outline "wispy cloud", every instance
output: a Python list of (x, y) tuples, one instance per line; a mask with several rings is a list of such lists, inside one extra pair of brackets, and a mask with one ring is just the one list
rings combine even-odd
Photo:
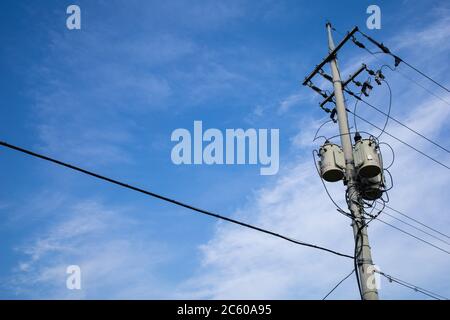
[[(243, 230), (241, 228), (219, 224), (214, 237), (200, 248), (203, 255), (203, 267), (178, 290), (181, 297), (190, 296), (218, 299), (237, 298), (321, 298), (336, 282), (352, 268), (351, 262), (269, 238), (256, 232)], [(295, 238), (329, 247), (345, 252), (351, 252), (352, 238), (348, 220), (337, 212), (335, 207), (328, 201), (317, 176), (311, 157), (301, 157), (285, 165), (293, 167), (287, 174), (280, 176), (272, 187), (260, 190), (235, 216)], [(383, 136), (383, 140), (388, 141), (396, 151), (396, 162), (391, 170), (395, 185), (390, 194), (392, 206), (433, 225), (448, 229), (450, 221), (446, 214), (448, 193), (446, 188), (450, 182), (446, 169), (435, 165), (427, 159), (396, 141)], [(431, 288), (448, 295), (450, 291), (448, 276), (445, 271), (449, 266), (446, 255), (375, 221), (369, 227), (373, 250), (374, 260), (384, 271), (423, 286)], [(397, 99), (393, 107), (394, 112), (401, 115), (402, 120), (418, 130), (441, 141), (443, 131), (450, 118), (448, 106), (419, 92), (418, 96), (403, 94), (401, 102)], [(449, 157), (436, 152), (432, 145), (428, 144), (391, 122), (387, 129), (393, 134), (448, 162)], [(410, 29), (406, 38), (411, 40), (416, 33), (436, 44), (449, 36), (430, 36), (441, 31), (442, 25), (440, 21), (423, 31)], [(422, 298), (413, 293), (383, 282), (381, 296), (385, 298)], [(310, 123), (291, 141), (298, 147), (310, 147), (311, 129), (318, 123)], [(349, 279), (332, 298), (357, 298), (355, 282)], [(339, 184), (328, 184), (331, 193), (340, 205), (345, 206), (342, 195), (344, 187)], [(429, 68), (448, 68), (437, 53), (430, 52), (426, 59), (434, 62)], [(279, 107), (285, 111), (302, 99), (298, 94), (285, 99)], [(405, 46), (413, 57), (421, 53), (415, 42)], [(402, 83), (394, 88), (399, 91), (411, 92), (410, 83)], [(376, 132), (373, 128), (364, 125), (365, 130)], [(433, 261), (432, 265), (425, 261)]]
[[(157, 269), (170, 258), (161, 245), (151, 241), (136, 229), (137, 221), (127, 216), (130, 210), (126, 208), (112, 208), (94, 200), (86, 200), (74, 204), (66, 201), (54, 211), (61, 213), (54, 223), (30, 237), (16, 250), (24, 256), (18, 264), (13, 278), (1, 285), (22, 297), (37, 298), (68, 298), (72, 299), (85, 298), (148, 298), (169, 295), (165, 290), (165, 285), (157, 276)], [(66, 268), (73, 264), (81, 266), (82, 290), (68, 290), (65, 285), (67, 277)]]

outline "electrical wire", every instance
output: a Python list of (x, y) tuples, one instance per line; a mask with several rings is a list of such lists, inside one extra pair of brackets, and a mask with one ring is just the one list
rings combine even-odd
[[(354, 267), (353, 272), (344, 279), (334, 288), (322, 299), (324, 299), (338, 286), (347, 278), (354, 272), (357, 280), (358, 288), (361, 300), (363, 300), (363, 295), (361, 286), (357, 260), (358, 252), (357, 254), (358, 244), (358, 238), (361, 231), (366, 225), (364, 225), (358, 228), (355, 239), (354, 254), (353, 259)], [(312, 154), (313, 156), (313, 161), (315, 165), (316, 170), (320, 178), (322, 184), (329, 198), (332, 202), (337, 208), (338, 212), (351, 219), (354, 221), (354, 217), (352, 214), (345, 211), (338, 205), (329, 192), (327, 187), (321, 175), (318, 167), (316, 162), (316, 158), (317, 150), (313, 150)], [(347, 199), (348, 190), (347, 188), (346, 195)]]
[[(359, 292), (361, 300), (364, 300), (364, 297), (361, 285), (361, 281), (358, 266), (359, 268), (358, 258), (362, 251), (363, 247), (363, 242), (362, 244), (363, 239), (362, 230), (368, 226), (373, 220), (377, 218), (380, 213), (381, 213), (382, 209), (375, 215), (373, 215), (369, 221), (364, 221), (364, 216), (357, 220), (355, 215), (352, 216), (353, 223), (357, 225), (357, 229), (355, 237), (354, 256), (354, 269), (358, 287)], [(346, 199), (348, 203), (353, 202), (352, 198), (354, 194), (349, 194), (347, 188), (346, 195)], [(364, 214), (364, 206), (359, 202), (355, 203), (361, 208), (359, 208)], [(361, 240), (361, 245), (358, 244)], [(359, 247), (359, 252), (358, 250)]]
[(389, 84), (386, 80), (383, 80), (384, 84), (385, 82), (387, 86), (389, 91), (389, 100), (388, 111), (386, 115), (386, 120), (383, 127), (381, 133), (377, 136), (378, 140), (384, 132), (388, 124), (388, 122), (390, 118), (391, 109), (392, 105), (392, 92), (391, 88)]
[[(360, 100), (361, 102), (361, 99), (356, 99), (355, 98), (355, 103), (354, 105), (353, 112), (356, 113), (357, 107)], [(355, 129), (355, 131), (358, 131), (357, 125), (356, 118), (357, 117), (353, 116), (353, 120)], [(361, 98), (361, 97), (363, 93), (361, 91), (359, 94), (359, 98)]]
[(375, 137), (371, 134), (369, 132), (363, 131), (350, 131), (347, 133), (337, 134), (333, 136), (327, 138), (327, 140), (331, 140), (335, 138), (347, 135), (353, 135), (351, 134), (361, 133), (366, 134), (370, 137), (377, 138)]
[(408, 219), (417, 223), (422, 226), (427, 228), (449, 239), (450, 239), (450, 236), (432, 227), (431, 227), (416, 219), (411, 217), (408, 215), (402, 212), (387, 205), (386, 204), (386, 208), (387, 208), (394, 212), (403, 216)]
[(313, 150), (312, 154), (313, 156), (313, 161), (317, 172), (320, 178), (327, 195), (334, 205), (337, 207), (338, 211), (348, 217), (351, 217), (351, 214), (342, 209), (336, 202), (331, 195), (320, 173), (320, 171), (317, 165), (316, 158), (316, 154), (318, 154), (317, 150)]
[(374, 270), (374, 272), (378, 273), (389, 280), (389, 282), (394, 282), (413, 290), (417, 292), (419, 292), (437, 300), (449, 300), (448, 298), (439, 294), (433, 292), (429, 290), (419, 287), (415, 285), (389, 275), (377, 270)]
[(42, 159), (67, 168), (80, 172), (98, 179), (106, 181), (119, 186), (139, 192), (144, 194), (173, 204), (206, 215), (232, 223), (267, 234), (277, 237), (296, 244), (328, 252), (336, 255), (352, 259), (354, 257), (327, 248), (296, 240), (274, 232), (243, 222), (202, 209), (193, 206), (150, 191), (145, 190), (135, 186), (131, 185), (125, 183), (81, 168), (49, 157), (23, 148), (0, 141), (1, 146), (38, 158)]
[[(354, 269), (356, 277), (359, 292), (361, 300), (364, 300), (364, 297), (361, 285), (361, 281), (358, 266), (358, 258), (363, 248), (363, 243), (362, 243), (363, 239), (362, 230), (368, 226), (372, 221), (378, 217), (378, 216), (382, 211), (383, 210), (379, 210), (377, 214), (372, 216), (370, 220), (363, 223), (362, 224), (362, 225), (358, 227), (355, 238), (354, 255), (354, 260), (353, 258), (354, 265)], [(353, 222), (353, 223), (357, 223), (357, 221), (354, 217)], [(359, 242), (360, 241), (361, 241), (361, 245), (358, 246)], [(360, 208), (363, 212), (364, 214), (364, 209)], [(359, 246), (359, 251), (357, 251), (357, 250)], [(364, 219), (364, 217), (361, 218)]]
[[(363, 295), (361, 286), (357, 260), (358, 238), (361, 231), (365, 226), (365, 224), (358, 229), (355, 239), (354, 254), (353, 262), (354, 266), (353, 272), (344, 279), (334, 288), (322, 299), (324, 299), (347, 278), (354, 272), (357, 280), (358, 288), (361, 300), (363, 300)], [(352, 214), (345, 211), (338, 205), (329, 192), (327, 187), (321, 175), (318, 167), (316, 162), (316, 158), (317, 150), (313, 150), (312, 154), (313, 156), (313, 161), (315, 165), (316, 170), (320, 178), (322, 184), (329, 198), (332, 202), (337, 208), (338, 212), (351, 219), (354, 220), (354, 218)], [(346, 192), (346, 196), (347, 198), (348, 189)]]
[[(385, 63), (382, 59), (377, 56), (379, 54), (383, 54), (386, 52), (380, 51), (374, 52), (370, 50), (365, 46), (361, 43), (356, 40), (355, 36), (353, 36), (352, 39), (353, 43), (366, 51), (379, 61), (384, 64), (382, 67), (383, 69), (383, 66), (387, 67), (392, 71), (396, 72), (402, 76), (427, 92), (431, 95), (445, 103), (450, 106), (450, 102), (446, 100), (427, 88), (416, 81), (412, 78), (409, 77), (398, 69), (399, 68), (395, 67), (394, 68), (390, 66), (385, 64)], [(333, 30), (335, 31), (342, 35), (344, 34), (338, 30), (334, 29)], [(403, 60), (402, 61), (406, 64)]]
[(446, 91), (450, 93), (450, 90), (433, 79), (432, 78), (428, 76), (417, 68), (413, 66), (407, 62), (402, 59), (402, 62), (420, 74), (440, 87)]
[(405, 221), (388, 213), (385, 211), (383, 211), (384, 215), (386, 215), (396, 220), (401, 222), (406, 225), (410, 226), (410, 227), (415, 229), (431, 237), (444, 243), (448, 245), (450, 245), (450, 242), (448, 242), (424, 230), (417, 227), (412, 224)]
[(390, 187), (385, 189), (384, 192), (389, 191), (393, 188), (394, 184), (393, 182), (393, 178), (392, 175), (388, 169), (384, 169), (383, 171), (387, 172), (390, 178), (391, 184), (391, 186)]
[[(424, 139), (448, 153), (450, 153), (450, 150), (446, 148), (434, 141), (405, 124), (393, 117), (388, 113), (386, 113), (364, 99), (357, 96), (353, 94), (356, 100), (362, 101), (365, 104), (380, 113), (384, 115), (398, 124)], [(348, 90), (344, 90), (348, 93), (352, 95)]]
[[(391, 145), (385, 142), (381, 142), (380, 141), (379, 146), (384, 145), (388, 146), (390, 149), (392, 153), (392, 158), (391, 162), (387, 167), (386, 165), (385, 170), (387, 170), (391, 168), (395, 161), (395, 152)], [(380, 152), (380, 156), (382, 153), (383, 152)]]
[(331, 119), (327, 120), (320, 125), (316, 131), (316, 132), (312, 141), (314, 142), (317, 138), (322, 137), (326, 139), (326, 137), (322, 136), (317, 136), (319, 132), (322, 128), (322, 127), (330, 122), (334, 122), (332, 121), (334, 120)]
[[(363, 212), (362, 225), (357, 224), (358, 228), (355, 236), (354, 259), (354, 268), (351, 273), (342, 279), (323, 299), (327, 297), (343, 282), (355, 271), (359, 292), (362, 300), (364, 299), (361, 286), (358, 265), (360, 263), (358, 259), (362, 249), (362, 244), (358, 247), (360, 241), (363, 241), (362, 231), (372, 220), (377, 220), (435, 248), (450, 254), (450, 252), (408, 232), (384, 221), (378, 217), (382, 212), (391, 217), (430, 236), (447, 244), (449, 243), (411, 224), (389, 214), (384, 211), (386, 204), (389, 200), (388, 191), (393, 188), (393, 183), (392, 176), (388, 170), (393, 164), (395, 160), (395, 153), (392, 147), (387, 143), (382, 143), (387, 145), (391, 150), (393, 155), (391, 164), (384, 170), (391, 178), (391, 186), (388, 188), (383, 187), (384, 189), (382, 193), (386, 195), (386, 201), (381, 196), (380, 200), (383, 205), (382, 209), (378, 211), (375, 215), (372, 214), (376, 207), (377, 201), (375, 200), (371, 203), (360, 199), (359, 208)], [(359, 96), (352, 94), (356, 99), (353, 112), (347, 110), (354, 115), (354, 127), (357, 132), (356, 116), (357, 117), (381, 131), (376, 140), (384, 133), (409, 147), (450, 170), (449, 167), (409, 144), (402, 140), (385, 131), (389, 121), (391, 119), (428, 141), (432, 143), (445, 151), (450, 153), (447, 149), (409, 127), (391, 116), (392, 100), (392, 90), (389, 84), (384, 78), (380, 79), (387, 85), (389, 92), (389, 104), (387, 113), (375, 107), (361, 98), (363, 92), (361, 91)], [(362, 101), (381, 113), (386, 116), (386, 120), (382, 129), (372, 123), (356, 114), (356, 109), (358, 105), (358, 101)], [(352, 198), (347, 189), (346, 196), (347, 202), (351, 201), (355, 202)], [(364, 214), (370, 216), (369, 221), (364, 222)], [(324, 182), (322, 181), (329, 197), (335, 204), (335, 202), (329, 194)], [(376, 57), (377, 52), (373, 52), (362, 46), (373, 55)], [(354, 223), (358, 223), (352, 213), (351, 217)], [(367, 214), (365, 208), (372, 210)], [(418, 287), (411, 285), (417, 292)], [(396, 70), (387, 65), (384, 65), (392, 70)], [(404, 61), (393, 55), (397, 60)], [(316, 171), (320, 174), (316, 164)], [(397, 279), (401, 285), (401, 280)], [(423, 88), (428, 91), (424, 86)], [(330, 140), (328, 137), (326, 140)], [(390, 277), (389, 275), (384, 275)]]
[(438, 246), (415, 235), (412, 234), (404, 230), (385, 221), (378, 217), (376, 220), (391, 227), (392, 228), (397, 230), (413, 238), (439, 250), (445, 253), (450, 254), (450, 252), (449, 251)]
[[(382, 70), (385, 67), (389, 68), (392, 72), (396, 72), (402, 76), (404, 78), (410, 81), (414, 84), (422, 89), (432, 96), (438, 99), (446, 104), (450, 106), (450, 102), (445, 99), (429, 89), (414, 79), (410, 77), (406, 74), (402, 72), (399, 68), (395, 67), (391, 67), (390, 65), (384, 64), (381, 67)], [(385, 62), (378, 57), (379, 56), (374, 55), (375, 58), (382, 63), (384, 63)]]
[[(389, 91), (389, 95), (388, 114), (384, 113), (385, 116), (386, 114), (386, 120), (383, 127), (381, 133), (377, 136), (378, 140), (384, 132), (388, 124), (388, 123), (390, 116), (392, 104), (392, 92), (391, 88), (389, 84), (386, 80), (383, 79), (383, 81), (387, 86)], [(344, 89), (345, 91), (354, 97), (356, 101), (355, 102), (353, 110), (353, 114), (356, 114), (358, 103), (359, 101), (363, 101), (365, 102), (366, 101), (360, 97), (364, 94), (362, 88), (359, 93), (357, 95), (350, 91), (351, 90)], [(356, 132), (357, 130), (357, 125), (356, 118), (357, 117), (353, 116), (353, 120), (355, 128)], [(370, 77), (365, 81), (369, 83), (370, 83), (371, 77)]]
[[(425, 153), (426, 152), (421, 151), (410, 144), (393, 135), (386, 131), (384, 131), (385, 134), (393, 138), (403, 144), (407, 146), (417, 152), (421, 154), (429, 159), (445, 168), (450, 170), (450, 167), (441, 162)], [(355, 115), (356, 117), (372, 126), (377, 129), (381, 131), (382, 129), (371, 122), (356, 114), (349, 110), (347, 111)]]
[(352, 269), (352, 271), (342, 279), (322, 298), (322, 300), (326, 300), (327, 297), (336, 289), (347, 279), (355, 272), (355, 269)]
[(384, 44), (379, 43), (366, 34), (360, 30), (358, 30), (358, 32), (371, 42), (380, 48), (383, 52), (384, 53), (391, 55), (396, 61), (396, 65), (397, 65), (401, 62), (402, 62), (409, 67), (415, 71), (435, 84), (444, 90), (450, 93), (450, 89), (449, 89), (440, 83), (423, 72), (409, 63), (405, 61), (396, 55), (390, 52), (390, 50), (383, 45)]
[[(362, 290), (359, 272), (358, 265), (358, 260), (359, 252), (357, 252), (359, 239), (362, 239), (362, 232), (363, 226), (362, 226), (358, 228), (355, 239), (354, 254), (354, 260), (353, 258), (354, 265), (354, 269), (357, 282), (358, 289), (360, 296), (360, 300), (364, 300), (363, 292)], [(362, 250), (362, 244), (359, 249)], [(356, 223), (355, 219), (352, 223)]]

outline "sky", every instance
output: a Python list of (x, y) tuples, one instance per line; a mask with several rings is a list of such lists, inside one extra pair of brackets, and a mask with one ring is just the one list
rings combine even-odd
[[(312, 153), (323, 141), (312, 141), (316, 129), (329, 117), (317, 106), (322, 98), (300, 83), (327, 52), (325, 21), (332, 21), (336, 44), (355, 24), (401, 57), (449, 87), (450, 5), (444, 1), (250, 1), (51, 1), (10, 1), (0, 3), (1, 68), (0, 87), (0, 139), (152, 191), (304, 241), (351, 254), (354, 240), (349, 220), (335, 210), (315, 170)], [(0, 299), (320, 299), (354, 267), (351, 260), (301, 246), (204, 216), (3, 148), (0, 152), (0, 242)], [(171, 133), (179, 127), (192, 132), (195, 120), (202, 121), (204, 128), (279, 129), (279, 171), (274, 175), (261, 175), (259, 165), (175, 165), (171, 159)], [(448, 206), (450, 176), (448, 170), (384, 134), (379, 140), (389, 143), (395, 151), (395, 161), (390, 170), (394, 181), (389, 205), (449, 235), (450, 229)], [(374, 261), (382, 272), (450, 297), (449, 255), (374, 220), (368, 228)], [(392, 90), (392, 115), (449, 149), (450, 95), (402, 64), (398, 73), (383, 69)], [(343, 78), (365, 63), (374, 70), (394, 61), (386, 55), (371, 55), (348, 42), (338, 56)], [(386, 130), (446, 164), (450, 164), (450, 155), (391, 121)], [(421, 294), (382, 279), (379, 293), (381, 299), (425, 299)], [(333, 299), (359, 299), (356, 281), (352, 275), (329, 297)], [(73, 3), (81, 8), (81, 30), (68, 30), (66, 8)], [(381, 30), (368, 30), (366, 8), (373, 3), (381, 8)], [(368, 100), (387, 111), (389, 96), (386, 86), (375, 86)], [(68, 290), (66, 267), (77, 264), (81, 270), (81, 290)], [(381, 213), (379, 217), (450, 251), (450, 247)], [(382, 127), (385, 119), (361, 103), (357, 112)], [(343, 184), (326, 184), (338, 205), (345, 207)], [(338, 134), (338, 126), (329, 123), (320, 132), (328, 137)], [(379, 131), (360, 121), (357, 129), (379, 135)], [(387, 164), (392, 158), (391, 151), (384, 145), (381, 150)], [(315, 84), (330, 91), (327, 81), (315, 78)], [(348, 95), (347, 104), (352, 107), (355, 101)]]

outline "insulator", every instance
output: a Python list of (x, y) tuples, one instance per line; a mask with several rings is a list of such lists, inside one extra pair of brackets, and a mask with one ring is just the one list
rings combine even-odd
[(376, 72), (376, 76), (381, 79), (385, 79), (385, 77), (382, 72), (383, 71), (379, 70)]
[(364, 82), (361, 90), (361, 91), (365, 96), (369, 96), (370, 91), (374, 88), (373, 87), (368, 81)]

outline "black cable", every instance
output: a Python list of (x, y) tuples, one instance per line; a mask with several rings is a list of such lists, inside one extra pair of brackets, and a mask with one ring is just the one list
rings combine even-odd
[(434, 97), (440, 100), (446, 104), (450, 106), (450, 102), (445, 99), (421, 84), (417, 81), (410, 77), (405, 74), (398, 69), (395, 69), (395, 71), (406, 79), (410, 81)]
[(320, 171), (317, 165), (316, 160), (315, 154), (317, 153), (317, 150), (313, 150), (312, 155), (313, 153), (313, 161), (317, 172), (320, 178), (326, 192), (326, 193), (334, 205), (337, 207), (338, 211), (348, 217), (351, 217), (350, 213), (347, 212), (340, 207), (333, 198), (329, 192), (327, 187), (320, 173)]
[[(363, 223), (362, 224), (362, 225), (358, 227), (355, 238), (354, 255), (354, 259), (353, 259), (356, 278), (359, 292), (361, 300), (364, 300), (364, 296), (362, 290), (358, 266), (358, 258), (360, 254), (363, 249), (363, 242), (362, 244), (363, 239), (362, 230), (368, 226), (373, 220), (377, 218), (382, 211), (382, 210), (383, 209), (379, 210), (377, 214), (372, 216), (370, 220)], [(354, 223), (358, 224), (357, 220), (353, 217), (353, 223)], [(359, 251), (357, 251), (359, 241), (361, 241), (361, 245), (359, 247)], [(361, 210), (364, 212), (363, 208)], [(361, 218), (364, 219), (364, 217)]]
[[(383, 127), (381, 132), (377, 137), (378, 140), (384, 132), (388, 124), (388, 123), (390, 116), (392, 104), (392, 92), (391, 88), (389, 84), (386, 80), (382, 79), (383, 82), (385, 82), (389, 90), (389, 95), (388, 114), (384, 113), (385, 116), (386, 114), (386, 120)], [(355, 97), (355, 104), (353, 110), (353, 114), (356, 114), (357, 106), (359, 101), (366, 101), (361, 98), (364, 92), (362, 88), (357, 96), (356, 95), (348, 90), (345, 90), (346, 92)], [(357, 130), (357, 125), (356, 118), (357, 117), (353, 116), (353, 120), (355, 128), (356, 132)], [(370, 76), (366, 82), (364, 83), (370, 83), (371, 77)], [(373, 72), (369, 74), (374, 74)], [(366, 70), (368, 70), (367, 67)]]
[(413, 218), (406, 214), (402, 212), (387, 205), (385, 207), (411, 220), (437, 233), (449, 239), (450, 239), (450, 236), (440, 231), (425, 224), (414, 218)]
[(385, 211), (383, 211), (384, 214), (396, 220), (401, 222), (406, 225), (410, 226), (410, 227), (415, 229), (427, 235), (448, 245), (450, 245), (450, 242), (448, 242), (424, 230), (419, 228), (416, 226), (390, 214)]
[(391, 181), (391, 185), (390, 187), (385, 189), (384, 192), (390, 191), (393, 187), (394, 186), (393, 179), (392, 175), (388, 169), (386, 168), (387, 169), (383, 169), (383, 171), (387, 172), (389, 176)]
[(98, 174), (64, 162), (39, 154), (23, 148), (0, 141), (0, 145), (10, 149), (18, 151), (62, 166), (85, 174), (123, 187), (173, 204), (210, 216), (236, 224), (248, 228), (274, 236), (297, 244), (329, 252), (339, 256), (341, 256), (353, 259), (353, 257), (336, 251), (319, 246), (295, 240), (274, 232), (257, 227), (237, 220), (195, 207), (173, 199), (160, 195), (156, 193), (139, 188)]
[[(353, 272), (344, 279), (334, 288), (322, 299), (324, 299), (347, 278), (354, 272), (356, 277), (357, 281), (358, 288), (361, 300), (363, 300), (363, 294), (361, 286), (358, 267), (357, 256), (358, 243), (359, 235), (361, 234), (361, 230), (367, 225), (365, 224), (359, 228), (356, 234), (355, 241), (354, 252), (354, 256), (353, 260), (354, 266)], [(334, 205), (338, 208), (338, 212), (342, 213), (342, 214), (351, 219), (356, 223), (353, 215), (343, 210), (335, 201), (329, 192), (327, 187), (320, 173), (320, 171), (317, 165), (316, 160), (315, 154), (317, 153), (317, 150), (313, 150), (312, 155), (313, 153), (313, 159), (315, 166), (317, 172), (320, 178), (326, 192), (328, 196)], [(346, 195), (346, 199), (348, 190), (347, 188)]]
[[(361, 99), (356, 99), (355, 98), (355, 102), (354, 106), (353, 111), (355, 114), (357, 109), (358, 104)], [(355, 129), (355, 131), (358, 131), (357, 126), (356, 118), (357, 117), (353, 116), (353, 120)], [(361, 98), (361, 97), (363, 93), (361, 91), (359, 94), (359, 98)]]
[[(395, 159), (395, 152), (391, 145), (385, 142), (381, 142), (380, 141), (379, 146), (383, 145), (387, 145), (390, 149), (392, 153), (392, 160), (390, 164), (388, 164), (390, 165), (384, 168), (386, 169), (390, 169), (394, 163)], [(382, 154), (380, 151), (380, 155)]]
[[(450, 106), (450, 102), (446, 100), (429, 89), (414, 79), (403, 73), (399, 68), (395, 67), (391, 67), (390, 65), (384, 64), (381, 67), (382, 70), (385, 67), (389, 68), (391, 71), (396, 72), (406, 79), (410, 81), (414, 84), (422, 89), (434, 97), (440, 100), (446, 104)], [(376, 59), (381, 62), (384, 63), (384, 61), (379, 58), (379, 57), (367, 50), (369, 53), (373, 54)]]
[(314, 142), (317, 138), (322, 137), (324, 137), (326, 140), (326, 137), (322, 136), (317, 137), (317, 136), (319, 132), (323, 126), (330, 122), (334, 122), (333, 121), (331, 118), (330, 120), (328, 120), (321, 124), (318, 128), (314, 136), (313, 141)]
[(387, 86), (389, 91), (389, 102), (388, 111), (386, 115), (386, 120), (383, 127), (381, 133), (377, 136), (378, 140), (384, 132), (388, 124), (388, 122), (390, 118), (391, 109), (392, 105), (392, 91), (390, 86), (387, 80), (383, 80), (384, 84), (385, 82)]
[(446, 91), (450, 93), (450, 90), (433, 79), (432, 78), (428, 76), (417, 68), (413, 66), (407, 62), (402, 59), (402, 62), (420, 74), (440, 87)]
[[(393, 138), (403, 144), (407, 146), (426, 157), (445, 168), (450, 170), (450, 167), (430, 156), (422, 151), (421, 151), (408, 143), (398, 138), (386, 131), (384, 131), (385, 134)], [(356, 114), (349, 110), (347, 111), (353, 114), (360, 119), (379, 130), (383, 130), (377, 126), (369, 121)]]
[(379, 43), (363, 32), (359, 30), (358, 31), (358, 32), (371, 42), (380, 48), (383, 52), (384, 53), (391, 55), (396, 61), (395, 65), (397, 65), (401, 62), (402, 62), (421, 75), (440, 87), (446, 91), (450, 93), (450, 89), (447, 88), (417, 68), (413, 66), (399, 57), (394, 54), (390, 52), (390, 50), (381, 43)]
[[(373, 56), (376, 59), (384, 64), (383, 66), (380, 68), (387, 67), (392, 71), (394, 71), (398, 73), (408, 80), (412, 82), (416, 85), (420, 87), (436, 98), (442, 101), (448, 105), (450, 106), (450, 102), (437, 95), (437, 94), (433, 92), (413, 79), (404, 74), (395, 66), (394, 68), (388, 65), (386, 65), (384, 61), (376, 55), (386, 53), (382, 51), (374, 52), (370, 50), (360, 42), (356, 40), (356, 39), (353, 35), (352, 40), (358, 47), (359, 47), (363, 49)], [(336, 31), (341, 34), (342, 34), (339, 30), (334, 30)]]
[[(363, 103), (389, 118), (398, 124), (409, 130), (419, 136), (448, 153), (450, 153), (450, 150), (435, 142), (412, 128), (393, 117), (388, 113), (386, 113), (364, 99), (359, 97), (354, 96), (356, 100), (359, 100), (363, 102)], [(346, 90), (347, 94), (349, 91)]]
[[(355, 238), (354, 255), (354, 268), (359, 292), (361, 300), (364, 300), (364, 297), (361, 285), (359, 270), (359, 263), (358, 258), (362, 251), (363, 247), (363, 239), (362, 230), (368, 226), (371, 221), (376, 218), (380, 214), (381, 210), (368, 221), (364, 221), (364, 216), (357, 220), (355, 216), (352, 211), (352, 218), (353, 222), (357, 227)], [(353, 202), (357, 204), (362, 212), (364, 212), (364, 209), (360, 202), (360, 198), (358, 201), (354, 201), (353, 198), (354, 193), (350, 194), (348, 192), (349, 189), (347, 189), (346, 194), (346, 199), (348, 203)], [(361, 241), (361, 245), (359, 245), (359, 241)], [(359, 247), (359, 252), (358, 250)]]
[[(312, 154), (313, 156), (313, 161), (317, 172), (328, 197), (337, 208), (338, 212), (353, 220), (354, 220), (353, 215), (343, 210), (335, 201), (329, 192), (327, 187), (320, 173), (320, 171), (317, 165), (316, 160), (315, 154), (317, 153), (317, 150), (313, 150)], [(361, 232), (362, 228), (366, 225), (359, 227), (355, 238), (354, 255), (353, 259), (355, 276), (356, 276), (358, 288), (361, 300), (363, 300), (363, 295), (361, 286), (359, 278), (359, 273), (357, 260), (358, 236)], [(340, 283), (336, 287), (329, 292), (323, 299), (325, 299)], [(346, 198), (347, 196), (348, 188), (346, 192)], [(350, 273), (344, 280), (350, 276)]]
[[(354, 260), (353, 258), (354, 265), (354, 269), (357, 282), (358, 290), (360, 295), (360, 299), (364, 301), (364, 298), (361, 285), (357, 258), (359, 254), (357, 251), (359, 238), (363, 239), (362, 238), (362, 232), (363, 226), (362, 226), (358, 228), (355, 239), (354, 254)], [(360, 247), (362, 251), (362, 244)], [(353, 223), (356, 223), (355, 219)]]
[[(346, 135), (350, 135), (358, 133), (360, 133), (366, 134), (370, 137), (377, 138), (375, 137), (371, 134), (369, 132), (363, 131), (350, 131), (347, 133), (337, 134), (333, 136), (327, 138), (327, 140), (332, 140), (332, 139)], [(378, 145), (378, 142), (377, 143)]]
[(431, 246), (445, 253), (450, 254), (450, 252), (434, 244), (410, 233), (404, 230), (385, 221), (379, 218), (378, 218), (375, 220), (383, 223), (411, 237), (415, 238), (415, 239)]
[(435, 293), (431, 291), (417, 286), (400, 279), (394, 277), (377, 270), (374, 270), (374, 272), (378, 273), (389, 280), (389, 282), (395, 282), (401, 285), (413, 290), (417, 292), (420, 292), (428, 296), (437, 300), (448, 300), (448, 298), (439, 294)]
[(321, 299), (324, 300), (336, 289), (347, 279), (355, 272), (355, 269), (352, 269), (352, 271), (342, 279)]

